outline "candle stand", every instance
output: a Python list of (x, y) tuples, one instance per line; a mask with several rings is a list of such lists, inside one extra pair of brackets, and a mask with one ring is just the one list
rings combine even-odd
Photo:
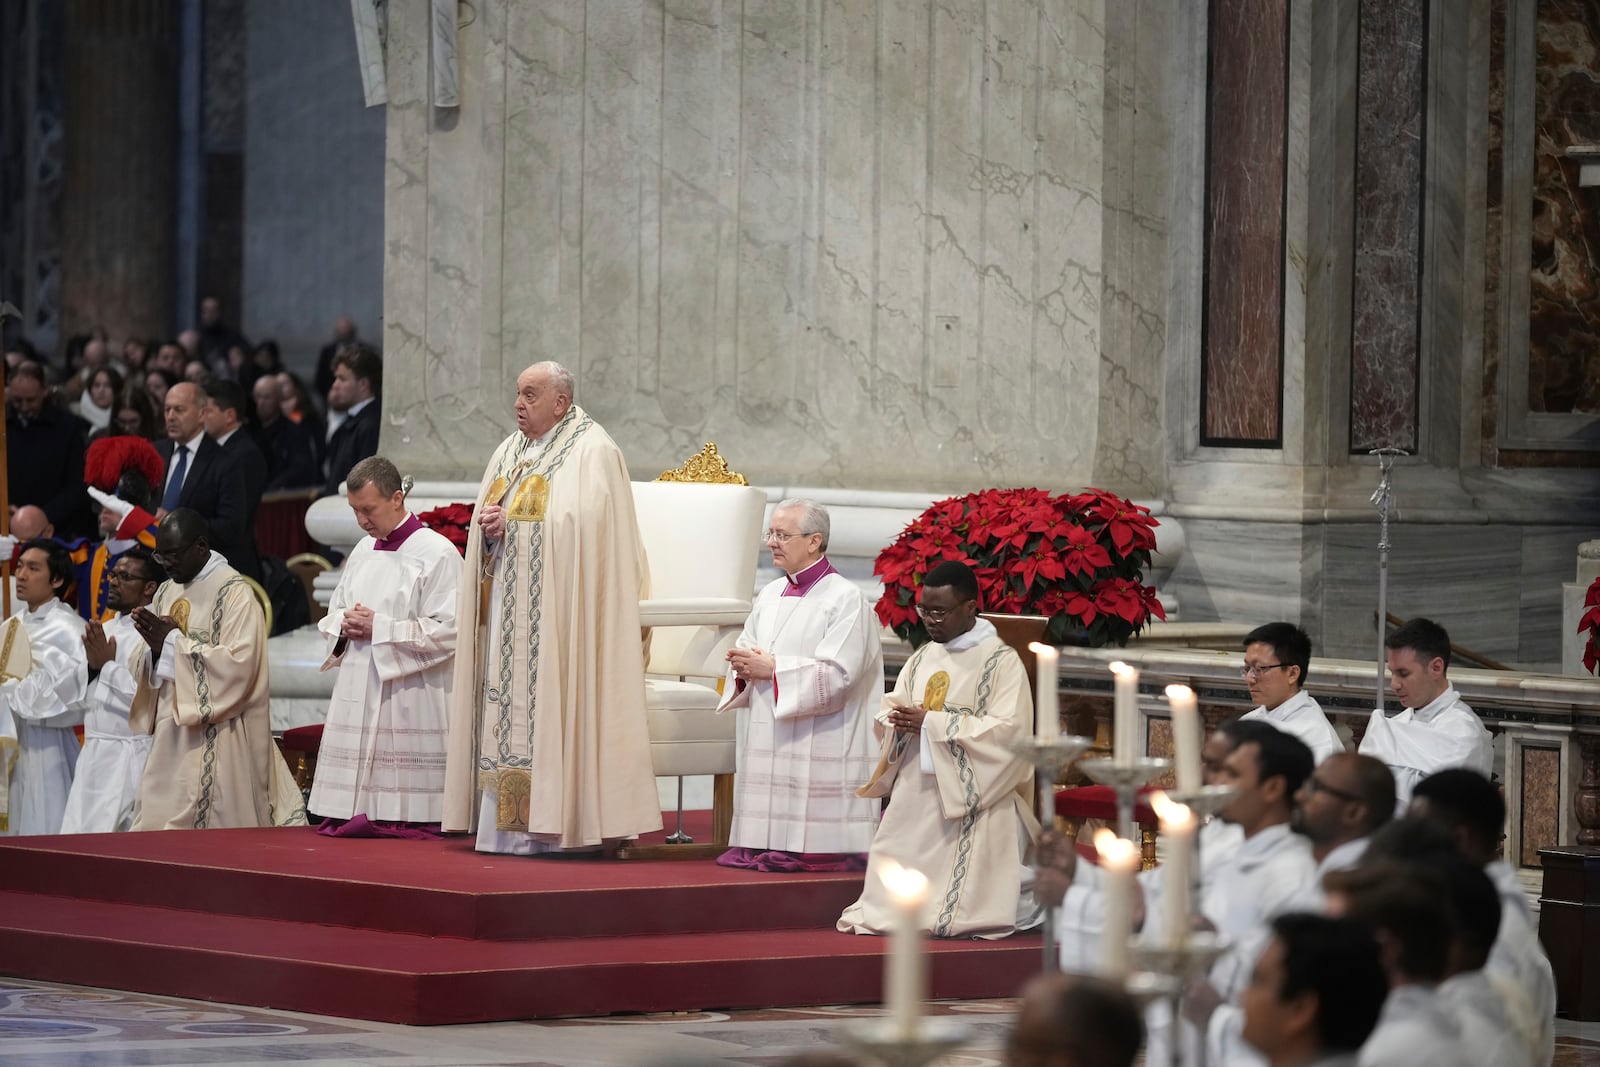
[[(1169, 1067), (1179, 1067), (1182, 1059), (1183, 1032), (1181, 1006), (1182, 995), (1192, 981), (1205, 974), (1230, 946), (1226, 938), (1211, 931), (1193, 931), (1180, 944), (1136, 941), (1132, 947), (1132, 957), (1139, 970), (1129, 977), (1129, 984), (1151, 989), (1166, 989), (1172, 1021), (1168, 1044)], [(1205, 1046), (1202, 1042), (1200, 1055), (1203, 1063)], [(1159, 999), (1158, 993), (1145, 999)], [(1131, 987), (1129, 994), (1140, 997)]]
[[(1028, 736), (1019, 738), (1009, 746), (1017, 759), (1034, 767), (1038, 798), (1041, 833), (1053, 828), (1055, 819), (1055, 797), (1056, 783), (1062, 771), (1095, 743), (1092, 739), (1073, 735), (1062, 735), (1055, 737)], [(1047, 973), (1059, 970), (1059, 955), (1055, 934), (1056, 907), (1048, 904), (1044, 910), (1042, 942), (1043, 971)]]
[(1096, 782), (1113, 788), (1117, 796), (1118, 816), (1118, 834), (1127, 840), (1137, 842), (1138, 838), (1134, 818), (1138, 790), (1172, 767), (1171, 759), (1141, 758), (1128, 762), (1120, 762), (1113, 757), (1081, 761), (1077, 767)]
[(920, 1017), (915, 1030), (909, 1034), (891, 1019), (864, 1021), (844, 1028), (841, 1032), (843, 1042), (860, 1054), (888, 1067), (923, 1067), (971, 1041), (974, 1035), (970, 1025), (957, 1019)]

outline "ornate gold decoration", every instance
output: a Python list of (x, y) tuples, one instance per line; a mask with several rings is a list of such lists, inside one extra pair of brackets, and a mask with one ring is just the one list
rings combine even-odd
[(497, 830), (528, 832), (531, 800), (531, 771), (520, 768), (501, 768), (498, 775), (497, 810)]
[(485, 506), (497, 504), (504, 498), (510, 487), (510, 480), (504, 476), (495, 478), (486, 491), (482, 503)]
[[(31, 670), (31, 643), (26, 632), (22, 627), (21, 616), (13, 616), (6, 625), (4, 640), (0, 648), (0, 681), (11, 680), (19, 680)], [(22, 648), (16, 649), (17, 639), (20, 633), (22, 640)], [(17, 661), (13, 664), (14, 650), (17, 654)], [(14, 665), (20, 673), (16, 673), (11, 669)]]
[(544, 522), (549, 494), (549, 484), (543, 475), (533, 473), (524, 478), (518, 485), (513, 495), (507, 516), (511, 521), (528, 522)]
[(656, 480), (662, 482), (681, 482), (690, 483), (748, 485), (748, 479), (730, 468), (725, 460), (719, 453), (715, 443), (708, 441), (699, 452), (691, 456), (677, 469), (663, 472)]
[(187, 636), (191, 607), (190, 602), (185, 598), (181, 598), (171, 605), (170, 615), (179, 630)]
[(950, 675), (945, 671), (941, 670), (933, 674), (929, 679), (926, 685), (923, 706), (926, 711), (938, 712), (943, 710), (950, 683)]

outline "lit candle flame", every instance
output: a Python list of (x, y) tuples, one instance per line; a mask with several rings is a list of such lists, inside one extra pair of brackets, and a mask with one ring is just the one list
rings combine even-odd
[(1094, 834), (1093, 843), (1103, 863), (1108, 864), (1126, 863), (1132, 859), (1137, 847), (1133, 843), (1122, 838), (1108, 828), (1101, 828)]
[(1172, 800), (1164, 791), (1156, 790), (1148, 795), (1147, 802), (1160, 821), (1164, 832), (1184, 828), (1193, 824), (1194, 818), (1192, 810), (1187, 806)]
[(1165, 693), (1169, 700), (1190, 700), (1194, 699), (1195, 694), (1189, 686), (1180, 684), (1170, 684), (1165, 689)]
[(892, 859), (885, 859), (879, 867), (879, 878), (892, 897), (898, 902), (904, 905), (918, 905), (926, 898), (929, 882), (926, 876), (920, 871), (903, 865)]

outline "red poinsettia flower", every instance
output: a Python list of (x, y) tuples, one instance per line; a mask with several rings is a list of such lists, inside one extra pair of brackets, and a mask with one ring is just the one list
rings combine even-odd
[(1596, 578), (1587, 591), (1585, 601), (1586, 610), (1580, 620), (1576, 631), (1581, 634), (1587, 632), (1588, 636), (1583, 653), (1583, 662), (1586, 670), (1593, 674), (1599, 673), (1596, 668), (1600, 666), (1600, 578)]
[(422, 524), (444, 536), (465, 556), (473, 506), (465, 503), (453, 503), (418, 514), (417, 518)]

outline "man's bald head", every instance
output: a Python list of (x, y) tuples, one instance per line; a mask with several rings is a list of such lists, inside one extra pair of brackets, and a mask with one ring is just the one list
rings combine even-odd
[(558, 363), (546, 361), (531, 365), (518, 376), (514, 409), (519, 430), (530, 439), (543, 438), (561, 419), (571, 407), (575, 385), (571, 372)]
[(164, 402), (165, 425), (168, 437), (178, 443), (188, 442), (202, 429), (202, 413), (205, 397), (199, 386), (190, 381), (181, 381), (169, 387)]
[(210, 557), (209, 528), (206, 519), (193, 509), (180, 507), (166, 515), (157, 528), (154, 558), (177, 583), (186, 584), (196, 577)]
[(12, 517), (10, 526), (11, 536), (19, 542), (42, 538), (53, 537), (54, 528), (45, 512), (39, 507), (32, 505), (23, 505), (17, 509)]
[(1123, 989), (1101, 979), (1056, 973), (1033, 979), (1024, 990), (1021, 1007), (1003, 1061), (1009, 1067), (1047, 1063), (1056, 1067), (1131, 1067), (1145, 1036), (1140, 1009)]

